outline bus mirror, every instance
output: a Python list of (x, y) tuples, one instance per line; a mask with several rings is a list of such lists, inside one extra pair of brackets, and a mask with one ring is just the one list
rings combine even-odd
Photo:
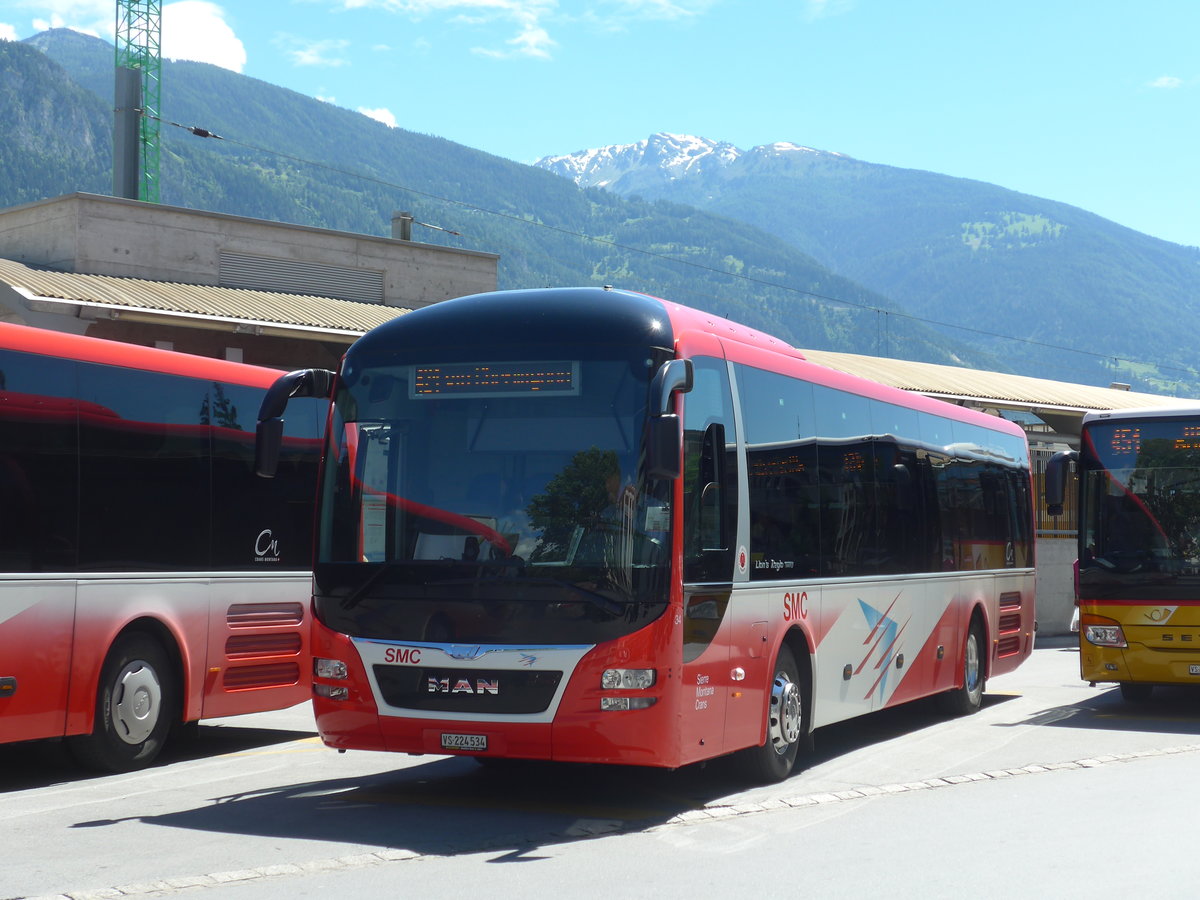
[(646, 454), (646, 472), (649, 477), (668, 479), (676, 479), (681, 473), (680, 459), (682, 443), (679, 417), (673, 413), (653, 417), (648, 420)]
[(1059, 516), (1063, 514), (1066, 480), (1070, 464), (1078, 459), (1078, 451), (1070, 450), (1055, 453), (1048, 462), (1045, 471), (1044, 492), (1047, 511), (1050, 516)]
[(652, 406), (649, 412), (652, 417), (664, 415), (671, 410), (671, 395), (676, 392), (685, 393), (691, 391), (693, 384), (693, 362), (687, 359), (673, 359), (664, 363), (655, 375), (651, 385), (650, 401)]
[(260, 405), (256, 430), (255, 471), (261, 477), (271, 478), (276, 474), (284, 426), (283, 414), (291, 397), (327, 397), (331, 395), (335, 373), (322, 369), (306, 369), (295, 371), (279, 376), (267, 391)]
[(255, 473), (261, 477), (270, 478), (275, 476), (282, 443), (284, 420), (277, 416), (258, 421), (256, 429), (255, 460)]

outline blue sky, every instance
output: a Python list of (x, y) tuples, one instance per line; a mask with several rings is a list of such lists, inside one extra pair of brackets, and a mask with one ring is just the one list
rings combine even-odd
[[(1200, 3), (1195, 0), (507, 0), (249, 0), (221, 3), (184, 0), (162, 3), (164, 56), (207, 61), (363, 113), (395, 126), (448, 139), (518, 161), (642, 139), (657, 131), (697, 135), (745, 147), (787, 140), (879, 163), (977, 179), (1078, 206), (1159, 238), (1200, 247)], [(52, 26), (67, 26), (112, 40), (116, 6), (109, 0), (0, 0), (0, 38), (21, 39)], [(163, 114), (170, 117), (169, 83), (164, 85)]]

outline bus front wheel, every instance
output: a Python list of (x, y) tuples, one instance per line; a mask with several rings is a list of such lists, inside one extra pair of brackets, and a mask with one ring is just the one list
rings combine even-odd
[(1128, 682), (1122, 682), (1119, 686), (1123, 700), (1132, 703), (1143, 703), (1150, 699), (1153, 692), (1153, 686), (1149, 684)]
[(125, 634), (115, 642), (104, 662), (97, 691), (94, 729), (90, 734), (70, 738), (67, 746), (80, 765), (97, 771), (120, 772), (136, 770), (149, 765), (161, 750), (171, 728), (176, 701), (176, 684), (170, 660), (159, 642), (144, 633)]
[(804, 711), (807, 698), (795, 659), (788, 646), (782, 645), (776, 659), (770, 690), (766, 739), (762, 745), (741, 751), (738, 758), (743, 774), (756, 782), (771, 783), (782, 781), (791, 773), (803, 741), (807, 740)]

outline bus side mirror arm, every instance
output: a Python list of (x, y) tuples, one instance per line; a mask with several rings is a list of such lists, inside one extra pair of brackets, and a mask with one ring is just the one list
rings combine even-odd
[(255, 473), (261, 477), (272, 478), (276, 473), (282, 441), (284, 425), (283, 415), (290, 397), (330, 397), (335, 373), (322, 369), (308, 369), (294, 371), (280, 376), (267, 391), (260, 406), (256, 430), (255, 459)]
[(650, 401), (653, 405), (647, 422), (646, 459), (646, 472), (649, 477), (668, 479), (678, 478), (681, 472), (682, 436), (681, 424), (678, 414), (671, 412), (671, 398), (674, 393), (687, 393), (693, 388), (694, 372), (692, 361), (685, 359), (674, 359), (665, 363), (655, 375), (650, 388)]
[(1070, 450), (1056, 452), (1048, 462), (1045, 471), (1044, 496), (1048, 514), (1052, 516), (1059, 516), (1063, 514), (1063, 507), (1065, 496), (1065, 486), (1070, 464), (1078, 460), (1078, 451)]

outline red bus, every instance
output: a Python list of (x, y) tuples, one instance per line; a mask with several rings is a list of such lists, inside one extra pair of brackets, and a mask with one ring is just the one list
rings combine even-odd
[(249, 427), (265, 392), (280, 373), (276, 370), (0, 323), (0, 743), (62, 737), (81, 763), (100, 770), (122, 771), (149, 765), (174, 727), (197, 720), (281, 708), (308, 699), (311, 684), (308, 645), (313, 500), (324, 410), (316, 400), (303, 403), (291, 414), (281, 456), (281, 481), (270, 486), (254, 475), (254, 443)]
[(674, 767), (735, 752), (753, 778), (782, 780), (819, 726), (934, 694), (959, 714), (979, 708), (986, 679), (1013, 669), (1031, 652), (1034, 638), (1033, 520), (1027, 443), (1019, 426), (1001, 419), (858, 379), (813, 364), (784, 342), (690, 308), (631, 292), (582, 288), (499, 292), (456, 299), (411, 313), (370, 331), (347, 350), (337, 374), (310, 369), (281, 377), (259, 413), (260, 474), (269, 474), (275, 433), (288, 396), (332, 397), (318, 496), (313, 610), (314, 708), (321, 737), (330, 747)]

